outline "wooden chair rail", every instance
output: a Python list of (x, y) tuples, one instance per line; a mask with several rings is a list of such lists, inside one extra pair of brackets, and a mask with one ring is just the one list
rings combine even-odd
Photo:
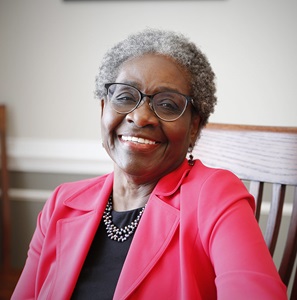
[(250, 184), (249, 190), (252, 195), (254, 196), (256, 203), (256, 209), (255, 216), (257, 221), (259, 221), (261, 209), (262, 200), (263, 198), (263, 194), (264, 182), (255, 181), (251, 181)]
[(266, 231), (264, 236), (265, 238), (266, 243), (272, 256), (273, 256), (279, 232), (282, 215), (283, 205), (284, 203), (286, 186), (282, 184), (273, 184), (273, 193), (271, 201), (271, 206), (268, 218)]
[(297, 181), (297, 166), (291, 163), (297, 161), (297, 128), (252, 126), (217, 124), (208, 124), (206, 128), (202, 130), (200, 139), (194, 153), (198, 157), (202, 159), (207, 164), (211, 166), (219, 166), (222, 168), (229, 169), (239, 176), (243, 180), (268, 182), (294, 185)]
[[(285, 284), (288, 285), (292, 271), (297, 251), (297, 188), (295, 188), (294, 198), (293, 203), (293, 208), (289, 227), (288, 232), (288, 236), (284, 250), (282, 261), (279, 270), (280, 275)], [(297, 278), (295, 278), (295, 283), (297, 289), (297, 287)], [(296, 273), (297, 275), (297, 271), (296, 269)]]

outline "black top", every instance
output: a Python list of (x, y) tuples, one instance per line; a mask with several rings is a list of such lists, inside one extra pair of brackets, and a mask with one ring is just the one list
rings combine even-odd
[[(104, 223), (101, 221), (81, 271), (71, 299), (86, 299), (90, 300), (93, 299), (108, 300), (112, 299), (121, 270), (131, 243), (134, 233), (125, 242), (119, 242), (109, 239), (107, 235)], [(114, 224), (118, 227), (123, 227), (134, 221), (142, 208), (130, 211), (120, 212), (112, 211), (112, 219)]]

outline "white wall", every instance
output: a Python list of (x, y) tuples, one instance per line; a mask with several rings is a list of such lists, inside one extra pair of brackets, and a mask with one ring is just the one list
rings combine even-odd
[(296, 80), (297, 76), (297, 0), (248, 0), (136, 1), (74, 1), (52, 0), (0, 0), (0, 102), (8, 104), (8, 135), (13, 138), (94, 140), (100, 137), (99, 120), (99, 103), (93, 99), (94, 77), (102, 55), (112, 45), (127, 34), (146, 27), (157, 27), (176, 30), (184, 33), (197, 43), (207, 55), (217, 75), (219, 105), (210, 121), (233, 123), (290, 126), (297, 126)]

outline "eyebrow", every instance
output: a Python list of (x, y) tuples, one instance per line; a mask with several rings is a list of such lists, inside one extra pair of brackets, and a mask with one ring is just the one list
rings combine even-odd
[[(151, 94), (153, 94), (161, 92), (175, 92), (180, 94), (184, 94), (184, 93), (178, 90), (171, 87), (165, 86), (158, 86), (158, 91)], [(142, 92), (139, 83), (134, 81), (126, 80), (127, 81), (119, 82), (118, 83), (128, 84), (136, 88)]]

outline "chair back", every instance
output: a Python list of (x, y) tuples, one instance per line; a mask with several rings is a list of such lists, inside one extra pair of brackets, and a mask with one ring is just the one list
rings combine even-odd
[(0, 173), (0, 202), (1, 224), (1, 256), (0, 267), (5, 270), (10, 269), (10, 240), (11, 242), (10, 235), (11, 225), (10, 214), (10, 206), (8, 194), (8, 185), (9, 187), (8, 178), (7, 160), (6, 143), (6, 109), (5, 105), (0, 105), (0, 154), (1, 158)]
[[(286, 286), (290, 283), (291, 299), (297, 299), (297, 289), (296, 266), (295, 262), (297, 247), (297, 127), (275, 127), (220, 124), (209, 124), (201, 131), (201, 136), (193, 152), (194, 156), (200, 159), (206, 165), (230, 170), (238, 176), (247, 186), (251, 194), (255, 197), (256, 205), (255, 217), (258, 221), (267, 223), (261, 226), (266, 243), (272, 256), (277, 253), (280, 257), (279, 274)], [(284, 229), (280, 225), (289, 217), (288, 226)], [(284, 242), (284, 237), (278, 233), (285, 230), (287, 235)], [(296, 278), (290, 281), (292, 272)]]

